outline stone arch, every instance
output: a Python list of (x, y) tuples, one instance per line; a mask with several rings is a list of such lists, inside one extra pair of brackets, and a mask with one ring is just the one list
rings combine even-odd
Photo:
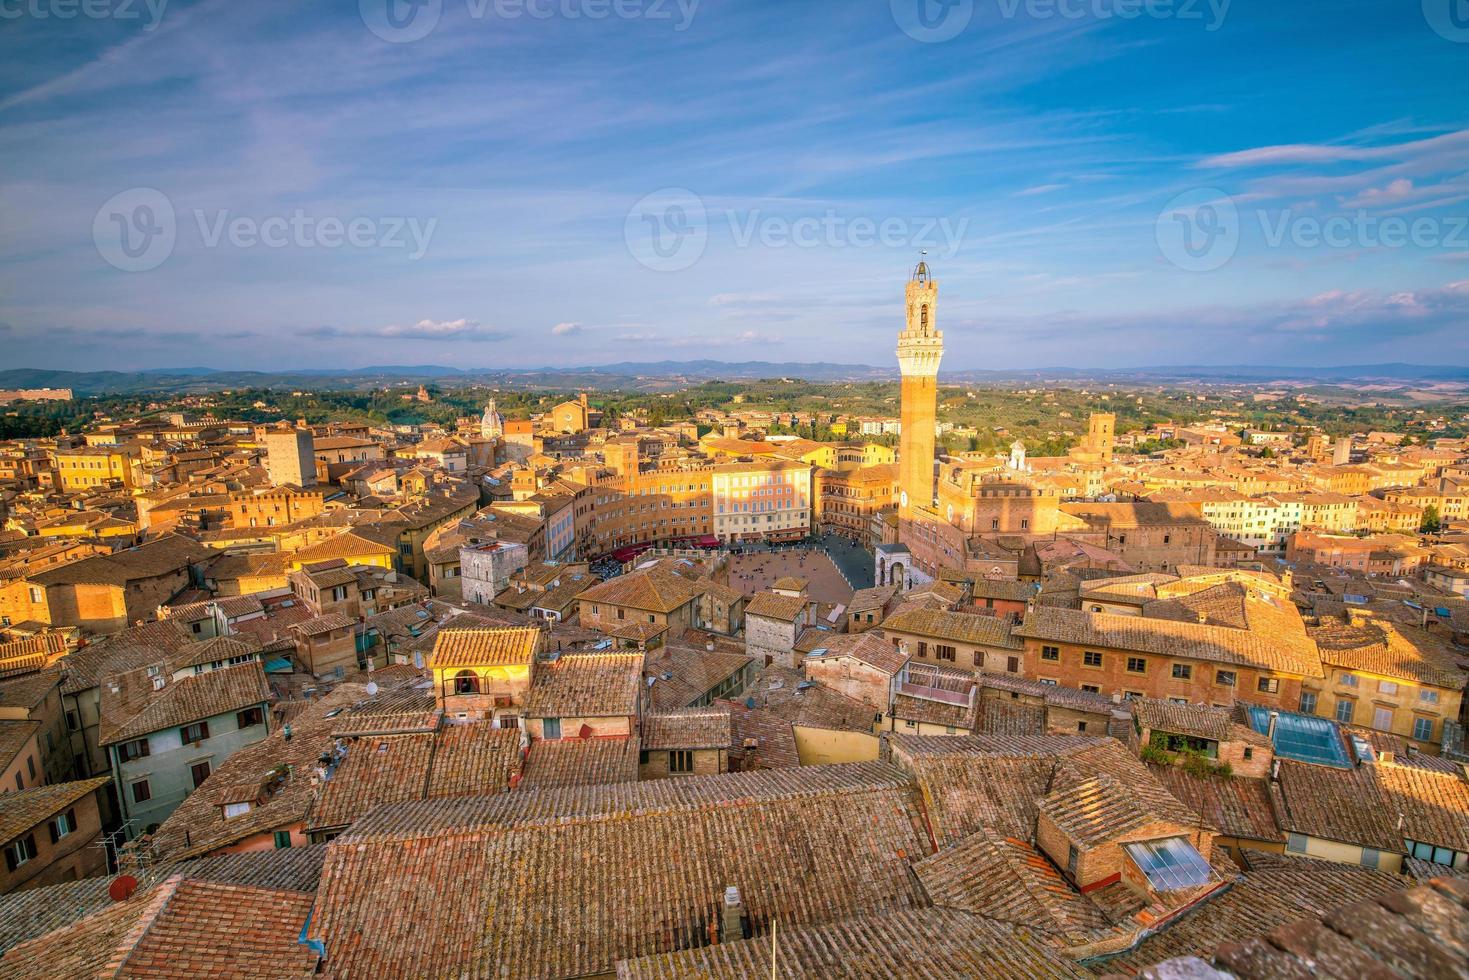
[(455, 695), (479, 694), (481, 689), (480, 677), (474, 670), (466, 668), (459, 671), (452, 678), (453, 687)]

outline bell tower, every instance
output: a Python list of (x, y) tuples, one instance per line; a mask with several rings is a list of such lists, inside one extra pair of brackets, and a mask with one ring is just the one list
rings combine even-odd
[(906, 329), (899, 335), (897, 353), (902, 377), (900, 414), (901, 424), (899, 457), (900, 519), (909, 517), (916, 506), (929, 510), (934, 504), (935, 429), (937, 389), (936, 380), (943, 351), (943, 336), (936, 326), (938, 284), (932, 277), (926, 262), (920, 261), (906, 286)]

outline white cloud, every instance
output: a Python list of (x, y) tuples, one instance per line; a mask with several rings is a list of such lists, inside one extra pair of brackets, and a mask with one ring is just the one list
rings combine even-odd
[(556, 336), (570, 336), (578, 334), (582, 332), (583, 328), (581, 324), (576, 322), (562, 322), (557, 324), (551, 329), (551, 333)]

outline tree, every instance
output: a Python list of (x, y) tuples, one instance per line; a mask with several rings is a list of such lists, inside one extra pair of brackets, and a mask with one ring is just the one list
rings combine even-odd
[(1423, 515), (1420, 531), (1427, 534), (1438, 533), (1442, 528), (1441, 516), (1438, 506), (1431, 504), (1425, 508)]

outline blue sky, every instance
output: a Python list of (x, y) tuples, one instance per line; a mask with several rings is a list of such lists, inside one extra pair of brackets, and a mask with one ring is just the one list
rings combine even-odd
[(697, 357), (892, 363), (906, 274), (925, 247), (939, 280), (949, 368), (1241, 363), (1324, 365), (1378, 362), (1469, 363), (1469, 0), (943, 0), (440, 0), (385, 16), (386, 1), (89, 0), (103, 16), (60, 18), (69, 0), (0, 0), (0, 364), (88, 369), (194, 365), (273, 368), (432, 363), (491, 368)]

